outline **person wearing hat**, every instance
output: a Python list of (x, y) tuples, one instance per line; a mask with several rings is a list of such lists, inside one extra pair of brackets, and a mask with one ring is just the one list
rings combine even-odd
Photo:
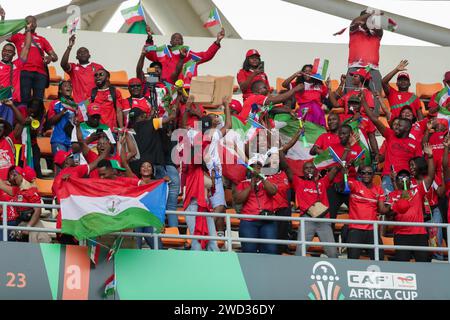
[[(424, 152), (427, 156), (427, 161), (428, 169), (427, 176), (420, 182), (414, 190), (411, 186), (411, 173), (407, 170), (400, 170), (395, 177), (396, 190), (389, 193), (389, 202), (394, 220), (402, 222), (413, 222), (424, 223), (424, 211), (423, 209), (426, 195), (433, 183), (435, 175), (435, 170), (432, 149), (427, 143), (424, 147)], [(394, 226), (394, 245), (409, 246), (428, 246), (428, 236), (426, 228), (421, 226)], [(394, 260), (397, 261), (409, 261), (412, 255), (416, 262), (429, 262), (431, 258), (430, 252), (425, 251), (407, 250), (396, 250)]]
[(237, 74), (237, 80), (239, 85), (242, 92), (243, 102), (252, 94), (251, 86), (253, 82), (260, 80), (264, 82), (269, 89), (270, 86), (267, 75), (264, 71), (264, 65), (261, 60), (260, 53), (255, 49), (251, 49), (247, 51), (245, 59), (242, 67)]
[[(410, 86), (411, 86), (409, 74), (406, 72), (406, 68), (409, 64), (408, 60), (402, 60), (397, 67), (390, 72), (382, 79), (382, 83), (383, 89), (387, 98), (389, 102), (391, 115), (391, 119), (398, 117), (400, 113), (403, 106), (410, 105), (415, 117), (419, 120), (423, 119), (420, 100), (415, 94), (409, 91)], [(396, 82), (398, 90), (390, 86), (389, 82), (395, 75), (397, 73), (397, 82)]]
[[(254, 215), (274, 215), (272, 201), (272, 197), (276, 194), (277, 190), (276, 185), (272, 183), (265, 177), (261, 175), (261, 170), (266, 160), (261, 154), (256, 154), (249, 160), (248, 165), (254, 169), (251, 172), (251, 178), (244, 180), (238, 184), (236, 188), (237, 192), (234, 195), (235, 203), (242, 204), (241, 214)], [(277, 239), (277, 223), (273, 220), (244, 219), (240, 219), (239, 236), (241, 238)], [(241, 246), (242, 252), (274, 254), (278, 254), (278, 249), (277, 244), (253, 243), (242, 241)]]
[(450, 106), (450, 96), (447, 96), (447, 98), (443, 99), (442, 98), (438, 100), (437, 96), (442, 92), (447, 92), (450, 88), (450, 71), (448, 71), (444, 74), (443, 85), (444, 83), (444, 88), (438, 92), (434, 93), (431, 97), (428, 105), (429, 111), (429, 113), (433, 114), (437, 112), (441, 106), (449, 110)]
[(58, 99), (52, 101), (49, 107), (47, 117), (48, 124), (53, 127), (50, 143), (51, 143), (52, 151), (53, 154), (60, 150), (67, 151), (71, 148), (71, 140), (72, 130), (74, 129), (73, 122), (77, 112), (77, 105), (73, 102), (72, 93), (72, 84), (70, 80), (62, 80), (58, 86)]
[[(161, 57), (157, 56), (156, 51), (147, 51), (146, 58), (152, 61), (159, 61), (162, 65), (162, 69), (161, 78), (173, 84), (176, 83), (171, 79), (171, 75), (173, 74), (180, 59), (180, 50), (183, 49), (184, 43), (183, 36), (179, 33), (174, 33), (171, 37), (170, 42), (167, 46), (171, 54), (167, 56)], [(222, 28), (217, 35), (216, 41), (205, 51), (201, 52), (196, 52), (189, 50), (183, 60), (184, 64), (194, 58), (199, 58), (196, 64), (193, 76), (197, 76), (197, 68), (199, 64), (205, 63), (213, 59), (220, 48), (222, 39), (225, 37), (225, 30)], [(146, 42), (146, 46), (154, 46), (153, 36), (149, 26), (146, 29), (148, 36)], [(186, 84), (190, 83), (189, 79), (184, 79)], [(181, 73), (178, 79), (183, 79), (184, 77)]]
[[(95, 103), (93, 103), (88, 105), (87, 110), (87, 121), (79, 122), (79, 127), (81, 131), (81, 138), (87, 143), (88, 147), (95, 151), (96, 151), (97, 141), (101, 136), (105, 134), (112, 144), (116, 143), (115, 139), (110, 128), (106, 125), (101, 122), (101, 106)], [(79, 141), (76, 128), (72, 132), (71, 141)]]
[(79, 63), (70, 63), (69, 60), (70, 52), (75, 44), (76, 36), (74, 33), (69, 39), (69, 43), (67, 48), (62, 57), (60, 64), (62, 68), (70, 77), (73, 87), (73, 98), (76, 103), (80, 103), (90, 98), (92, 89), (96, 87), (94, 79), (94, 75), (98, 70), (103, 69), (103, 66), (94, 62), (90, 62), (91, 56), (89, 50), (85, 47), (79, 47), (76, 53), (76, 59)]
[(350, 29), (348, 65), (348, 70), (346, 80), (346, 87), (344, 92), (348, 92), (355, 89), (354, 87), (358, 88), (351, 79), (353, 73), (359, 69), (369, 67), (370, 69), (370, 76), (373, 80), (371, 83), (371, 89), (377, 92), (381, 92), (382, 88), (381, 83), (381, 75), (379, 71), (379, 53), (380, 43), (383, 36), (383, 30), (380, 25), (374, 23), (379, 15), (384, 13), (373, 10), (366, 9), (361, 12), (359, 17), (357, 17), (351, 22)]
[[(0, 189), (8, 194), (12, 197), (11, 202), (19, 202), (41, 204), (41, 198), (39, 195), (38, 190), (34, 182), (36, 178), (36, 172), (31, 168), (27, 166), (23, 167), (13, 166), (9, 168), (8, 178), (8, 182), (0, 180)], [(15, 207), (21, 222), (20, 226), (45, 228), (40, 220), (41, 208)], [(16, 236), (19, 240), (23, 236), (28, 236), (28, 242), (37, 243), (50, 243), (51, 239), (48, 233), (24, 231), (16, 231)]]
[(349, 73), (353, 87), (347, 91), (342, 97), (338, 98), (339, 94), (338, 93), (342, 92), (342, 88), (347, 77), (341, 77), (341, 82), (337, 90), (334, 92), (331, 91), (331, 83), (327, 80), (327, 85), (330, 93), (329, 96), (330, 101), (334, 108), (344, 107), (344, 113), (348, 113), (348, 101), (351, 96), (355, 95), (359, 95), (361, 91), (364, 93), (367, 102), (370, 108), (374, 108), (375, 106), (374, 97), (369, 87), (370, 82), (372, 78), (370, 73), (364, 68), (360, 68), (355, 71), (350, 73)]
[[(4, 119), (0, 118), (0, 180), (8, 180), (8, 171), (10, 167), (14, 165), (15, 161), (15, 150), (14, 143), (21, 140), (21, 136), (23, 129), (23, 118), (19, 117), (21, 121), (17, 121), (13, 129), (10, 123)], [(6, 103), (13, 105), (12, 101)]]
[(142, 81), (138, 78), (130, 78), (128, 84), (128, 89), (130, 93), (130, 97), (124, 100), (123, 108), (124, 123), (126, 127), (128, 123), (128, 115), (132, 107), (133, 108), (139, 108), (145, 113), (147, 117), (149, 117), (152, 109), (153, 109), (151, 101), (149, 97), (144, 97), (143, 92), (143, 85)]
[[(295, 98), (298, 105), (298, 117), (325, 127), (326, 126), (325, 113), (322, 108), (323, 100), (328, 96), (328, 89), (321, 79), (317, 78), (317, 76), (312, 75), (313, 65), (307, 64), (302, 67), (302, 69), (289, 77), (281, 85), (287, 89), (292, 89), (295, 85), (302, 84), (304, 85), (304, 90), (300, 91), (295, 94)], [(306, 115), (303, 113), (306, 112)]]

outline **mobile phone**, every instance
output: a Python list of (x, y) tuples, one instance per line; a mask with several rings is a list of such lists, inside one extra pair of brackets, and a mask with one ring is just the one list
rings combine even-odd
[(259, 65), (258, 64), (258, 69), (259, 69), (263, 71), (264, 71), (264, 61), (261, 61)]

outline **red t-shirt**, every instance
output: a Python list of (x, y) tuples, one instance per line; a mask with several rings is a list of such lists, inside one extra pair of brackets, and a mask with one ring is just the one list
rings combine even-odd
[[(104, 89), (99, 89), (95, 98), (94, 103), (99, 104), (101, 113), (101, 123), (106, 124), (112, 131), (113, 128), (118, 126), (117, 119), (116, 110), (114, 109), (114, 105), (113, 100), (110, 93), (110, 88)], [(122, 97), (120, 91), (116, 88), (116, 107), (119, 109), (123, 109), (122, 104)]]
[(129, 111), (133, 108), (138, 108), (145, 112), (147, 116), (149, 116), (151, 111), (151, 106), (150, 104), (145, 97), (140, 97), (142, 98), (131, 98), (132, 100), (131, 107), (130, 104), (129, 99), (123, 99), (123, 111), (125, 112)]
[(438, 185), (441, 185), (443, 180), (443, 168), (442, 163), (444, 152), (444, 148), (443, 144), (444, 138), (447, 132), (446, 131), (444, 132), (435, 132), (430, 136), (429, 143), (432, 149), (433, 155), (433, 159), (435, 166), (436, 171), (435, 174), (435, 180)]
[[(90, 149), (86, 157), (86, 161), (89, 163), (91, 163), (97, 159), (100, 156), (91, 150)], [(104, 159), (107, 160), (116, 160), (121, 166), (121, 158), (119, 154), (115, 154)], [(99, 178), (98, 169), (96, 168), (89, 173), (89, 178)]]
[[(344, 107), (345, 111), (345, 113), (348, 113), (348, 101), (352, 95), (359, 95), (360, 90), (350, 90), (342, 97), (338, 100), (338, 104), (340, 107)], [(371, 92), (366, 88), (363, 89), (365, 97), (365, 98), (369, 107), (373, 109), (375, 105), (373, 96)], [(361, 107), (361, 113), (363, 114), (365, 113), (362, 104)]]
[[(374, 133), (376, 132), (376, 128), (374, 124), (368, 118), (364, 116), (361, 116), (361, 121), (359, 127), (366, 137), (367, 139), (367, 134)], [(351, 118), (353, 116), (349, 114), (340, 114), (341, 123), (342, 123), (346, 120)]]
[(369, 65), (374, 68), (378, 70), (379, 60), (379, 51), (381, 38), (377, 36), (373, 35), (369, 35), (365, 32), (358, 30), (351, 32), (350, 30), (349, 50), (348, 67), (361, 67)]
[[(349, 209), (349, 218), (353, 220), (378, 220), (377, 216), (378, 214), (378, 201), (385, 201), (385, 197), (382, 187), (373, 185), (370, 189), (363, 183), (357, 180), (349, 179), (348, 183), (350, 188)], [(349, 229), (369, 230), (373, 230), (373, 225), (369, 224), (350, 224)]]
[[(7, 221), (13, 221), (17, 219), (18, 219), (19, 215), (16, 209), (16, 207), (10, 206), (8, 206), (7, 211)], [(5, 202), (9, 202), (13, 201), (13, 197), (12, 197), (8, 194), (2, 190), (0, 190), (0, 201)], [(3, 219), (3, 210), (2, 206), (0, 206), (0, 210), (1, 214), (0, 213), (0, 218)]]
[(412, 124), (412, 127), (410, 133), (410, 137), (414, 138), (416, 141), (421, 142), (423, 138), (426, 128), (428, 121), (428, 120), (429, 119), (425, 118)]
[(272, 197), (273, 205), (273, 210), (275, 211), (280, 209), (289, 207), (288, 193), (290, 186), (287, 175), (283, 170), (278, 173), (267, 177), (269, 181), (277, 186), (277, 193)]
[[(261, 106), (265, 104), (267, 97), (267, 96), (256, 94), (252, 94), (248, 96), (248, 97), (244, 102), (242, 111), (238, 115), (241, 119), (245, 121), (247, 120), (250, 113), (254, 113), (259, 111)], [(256, 111), (252, 110), (253, 106), (254, 105), (258, 106)]]
[[(78, 166), (72, 167), (68, 167), (61, 170), (57, 176), (55, 178), (52, 187), (53, 194), (57, 197), (58, 201), (59, 201), (58, 191), (61, 189), (61, 185), (63, 181), (62, 177), (68, 174), (70, 174), (71, 177), (76, 178), (82, 178), (87, 175), (89, 174), (89, 166), (87, 165), (80, 165)], [(62, 221), (60, 209), (57, 216), (57, 221), (56, 226), (57, 228), (61, 228), (61, 223)]]
[[(345, 160), (347, 163), (352, 160), (356, 158), (358, 154), (362, 151), (361, 147), (357, 144), (354, 144), (350, 149)], [(342, 144), (338, 143), (330, 146), (342, 160), (345, 150), (345, 148)], [(355, 166), (351, 166), (349, 169), (348, 174), (348, 178), (352, 178), (356, 179), (356, 171)], [(344, 177), (341, 171), (339, 171), (334, 180), (335, 184), (336, 183), (342, 182)], [(363, 154), (362, 159), (365, 157)], [(337, 162), (336, 165), (338, 165)]]
[[(395, 216), (395, 221), (408, 222), (417, 222), (422, 223), (424, 222), (423, 215), (423, 208), (424, 198), (427, 192), (423, 183), (420, 183), (417, 188), (407, 191), (410, 195), (409, 202), (410, 205), (408, 210), (404, 214), (396, 213)], [(417, 234), (427, 234), (427, 230), (423, 227), (409, 226), (394, 226), (394, 234), (412, 235)], [(402, 190), (395, 190), (388, 195), (393, 203), (399, 200), (402, 194)]]
[(0, 61), (0, 86), (4, 87), (13, 86), (13, 100), (19, 102), (21, 101), (20, 96), (20, 73), (24, 66), (24, 62), (20, 59), (17, 59), (12, 62), (13, 71), (12, 74), (12, 84), (11, 81), (11, 66)]
[[(316, 181), (303, 179), (297, 176), (293, 177), (292, 185), (295, 191), (297, 205), (300, 210), (302, 215), (306, 213), (309, 208), (315, 203), (319, 201), (325, 205), (325, 206), (329, 207), (329, 203), (326, 190), (330, 187), (331, 183), (328, 175)], [(325, 217), (329, 218), (329, 213), (327, 213)]]
[[(320, 105), (322, 105), (322, 99), (326, 97), (328, 94), (328, 88), (324, 85), (322, 84), (318, 85), (314, 85), (310, 83), (305, 82), (304, 85), (305, 89), (303, 91), (297, 92), (295, 93), (295, 97), (297, 102), (299, 105), (307, 103), (314, 101), (318, 103)], [(295, 82), (290, 84), (290, 89), (293, 89), (295, 86)]]
[(410, 92), (406, 92), (398, 91), (390, 86), (389, 90), (389, 94), (387, 98), (389, 102), (391, 113), (391, 118), (394, 119), (400, 116), (400, 114), (405, 102), (409, 102), (409, 104), (412, 109), (413, 114), (417, 117), (417, 113), (421, 108), (420, 100), (417, 96)]
[(401, 138), (396, 137), (394, 132), (391, 128), (386, 128), (384, 134), (386, 141), (386, 149), (384, 166), (382, 175), (390, 175), (391, 169), (391, 165), (393, 165), (396, 172), (404, 169), (409, 171), (409, 160), (416, 156), (422, 156), (422, 151), (420, 143), (411, 137)]
[[(9, 179), (8, 178), (8, 172), (10, 167), (14, 165), (14, 161), (15, 161), (14, 155), (13, 148), (6, 138), (1, 138), (0, 141), (0, 179), (5, 180)], [(9, 139), (10, 137), (12, 143), (14, 143), (13, 133), (12, 132), (9, 136)]]
[(74, 64), (76, 63), (70, 63), (70, 69), (68, 73), (70, 77), (72, 83), (73, 89), (73, 97), (75, 102), (79, 103), (88, 99), (90, 99), (92, 90), (96, 87), (95, 82), (94, 75), (99, 69), (103, 69), (102, 65), (93, 62), (86, 65)]
[[(263, 72), (263, 73), (256, 75), (253, 79), (253, 80), (243, 94), (243, 101), (245, 101), (252, 93), (251, 86), (254, 82), (259, 81), (264, 81), (267, 86), (267, 88), (270, 88), (270, 83), (269, 85), (267, 74)], [(238, 72), (237, 77), (237, 81), (240, 85), (243, 81), (244, 83), (248, 78), (254, 71), (251, 70), (247, 71), (243, 69), (242, 69)]]
[[(48, 54), (51, 51), (53, 51), (53, 49), (49, 42), (43, 37), (33, 33), (32, 36), (32, 41), (27, 60), (23, 67), (23, 70), (33, 72), (37, 72), (46, 75), (46, 71), (42, 55), (41, 55), (39, 50), (36, 46), (36, 44), (40, 47), (41, 51), (42, 51)], [(16, 46), (19, 57), (25, 45), (25, 39), (26, 35), (23, 33), (18, 33), (10, 37), (9, 41), (13, 43)]]
[[(30, 189), (22, 190), (18, 187), (13, 187), (12, 190), (14, 195), (12, 201), (13, 202), (34, 203), (41, 203), (41, 198), (36, 187), (31, 187)], [(16, 210), (20, 212), (29, 209), (31, 209), (27, 207), (16, 207)]]
[[(182, 104), (180, 103), (177, 116), (178, 116), (177, 123), (178, 123), (178, 127), (182, 127), (182, 119), (183, 115), (186, 111), (186, 104)], [(200, 120), (197, 116), (193, 115), (190, 113), (188, 113), (187, 120), (186, 124), (188, 128), (194, 128), (195, 126), (195, 122)], [(196, 104), (196, 106), (199, 110), (201, 114), (205, 114), (205, 110), (201, 104)]]
[(314, 145), (315, 145), (321, 149), (321, 150), (325, 150), (331, 145), (339, 143), (339, 136), (336, 134), (328, 132), (321, 134), (317, 139)]
[[(258, 188), (258, 191), (251, 190), (247, 199), (243, 205), (241, 211), (242, 214), (255, 215), (259, 215), (261, 210), (273, 210), (273, 203), (272, 199), (265, 190), (261, 181), (257, 184)], [(239, 192), (244, 190), (252, 184), (250, 179), (240, 182), (237, 186), (237, 191)], [(241, 219), (243, 220), (254, 221), (254, 219)]]

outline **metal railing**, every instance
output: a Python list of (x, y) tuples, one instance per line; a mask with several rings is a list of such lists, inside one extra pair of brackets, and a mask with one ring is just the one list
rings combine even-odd
[[(450, 224), (438, 223), (420, 223), (389, 221), (358, 220), (300, 217), (266, 216), (242, 214), (215, 213), (203, 212), (176, 211), (171, 211), (167, 210), (165, 214), (186, 215), (226, 218), (226, 237), (212, 236), (188, 235), (133, 232), (115, 232), (110, 235), (117, 235), (135, 237), (152, 237), (154, 242), (154, 248), (159, 249), (158, 238), (169, 238), (199, 240), (227, 241), (227, 251), (232, 251), (232, 241), (256, 243), (279, 244), (287, 245), (292, 244), (301, 245), (301, 255), (306, 257), (306, 247), (311, 245), (318, 246), (340, 247), (370, 249), (374, 249), (374, 260), (379, 261), (379, 249), (386, 249), (439, 252), (447, 252), (448, 256), (448, 261), (450, 264), (450, 244), (447, 248), (441, 247), (411, 246), (391, 245), (384, 245), (379, 243), (378, 238), (378, 227), (383, 225), (396, 226), (415, 226), (428, 228), (431, 227), (445, 228), (447, 233), (447, 239), (450, 240)], [(305, 236), (305, 222), (333, 223), (348, 224), (369, 224), (373, 225), (374, 244), (366, 244), (335, 242), (320, 242), (306, 241)], [(284, 240), (272, 239), (250, 238), (232, 237), (231, 218), (293, 222), (291, 221), (299, 221), (300, 240)], [(1, 226), (3, 234), (3, 241), (8, 241), (7, 234), (9, 230), (16, 230), (38, 232), (57, 233), (61, 233), (61, 229), (17, 226), (11, 226), (7, 225), (7, 214), (4, 214)], [(4, 213), (6, 213), (9, 206), (54, 209), (60, 209), (60, 205), (53, 205), (10, 202), (0, 202)]]

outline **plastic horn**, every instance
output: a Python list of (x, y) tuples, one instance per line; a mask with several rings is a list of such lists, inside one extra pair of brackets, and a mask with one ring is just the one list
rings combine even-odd
[(40, 125), (40, 124), (39, 120), (33, 119), (31, 123), (31, 127), (34, 129), (38, 129)]
[[(344, 194), (346, 194), (350, 193), (350, 189), (348, 183), (348, 177), (347, 173), (344, 173)], [(343, 168), (344, 167), (346, 166), (346, 161), (342, 161)]]
[[(302, 134), (301, 133), (301, 137), (303, 144), (303, 145), (306, 149), (308, 146), (308, 144), (306, 138), (304, 130)], [(302, 129), (304, 129), (303, 122), (300, 118), (299, 120), (299, 127)]]
[(182, 90), (183, 95), (187, 97), (188, 95), (185, 89), (184, 88), (184, 81), (180, 79), (175, 82), (175, 87), (179, 89), (181, 88)]
[(403, 180), (404, 191), (405, 191), (409, 190), (407, 188), (407, 183), (406, 185), (407, 178), (405, 177), (401, 179)]
[[(251, 167), (251, 166), (239, 159), (238, 158), (238, 163), (242, 165), (252, 172), (255, 173), (257, 172)], [(256, 174), (260, 177), (265, 180), (267, 178), (262, 174), (260, 173)]]
[(17, 144), (13, 145), (15, 146), (15, 166), (18, 166), (19, 164), (20, 151), (22, 146), (21, 144)]

